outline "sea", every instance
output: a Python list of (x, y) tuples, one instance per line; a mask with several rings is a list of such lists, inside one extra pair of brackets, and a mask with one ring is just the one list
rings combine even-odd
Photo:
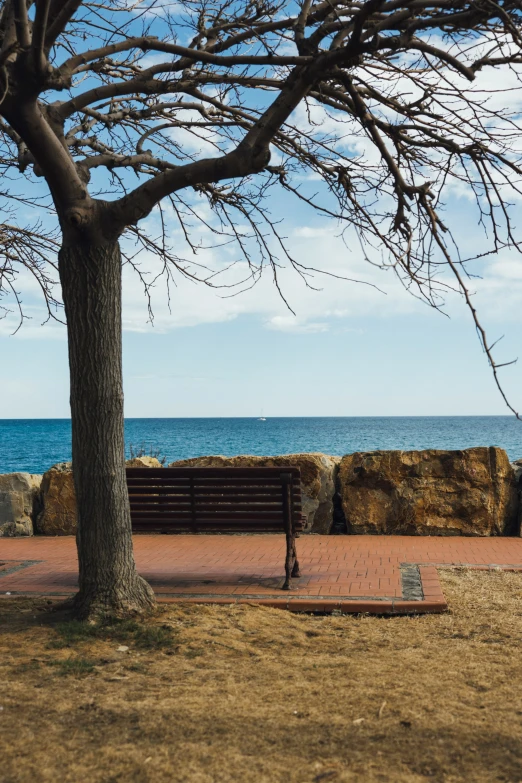
[[(434, 417), (342, 417), (240, 418), (130, 418), (125, 421), (126, 450), (128, 456), (139, 451), (156, 455), (167, 464), (175, 460), (205, 455), (219, 454), (229, 456), (241, 454), (270, 455), (306, 452), (321, 452), (334, 455), (342, 455), (360, 451), (383, 450), (461, 449), (474, 446), (499, 446), (505, 449), (512, 461), (522, 458), (522, 422), (511, 416)], [(18, 472), (43, 473), (56, 462), (71, 461), (71, 425), (69, 419), (2, 419), (0, 423), (0, 473)]]

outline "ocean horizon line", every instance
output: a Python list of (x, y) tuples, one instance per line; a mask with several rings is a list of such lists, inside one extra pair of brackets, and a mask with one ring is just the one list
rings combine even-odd
[[(403, 414), (383, 415), (378, 414), (370, 415), (363, 414), (343, 415), (319, 416), (315, 415), (297, 416), (268, 415), (261, 417), (256, 414), (248, 416), (124, 416), (125, 420), (132, 421), (152, 420), (157, 421), (163, 420), (167, 421), (180, 420), (237, 420), (284, 419), (446, 419), (450, 418), (471, 419), (498, 418), (513, 419), (522, 423), (514, 414), (423, 414), (407, 415)], [(71, 421), (71, 417), (1, 417), (0, 422), (17, 421)]]

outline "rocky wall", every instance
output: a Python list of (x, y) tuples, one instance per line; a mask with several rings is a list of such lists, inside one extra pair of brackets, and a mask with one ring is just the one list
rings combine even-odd
[[(511, 465), (505, 452), (497, 447), (482, 447), (457, 451), (390, 451), (360, 452), (341, 458), (318, 453), (261, 457), (244, 455), (235, 457), (209, 456), (175, 462), (168, 466), (262, 466), (273, 467), (295, 465), (301, 469), (303, 506), (308, 522), (306, 532), (328, 534), (332, 532), (423, 535), (459, 535), (480, 536), (520, 534), (522, 510), (522, 458)], [(76, 533), (76, 506), (71, 463), (61, 463), (54, 466), (41, 477), (23, 473), (0, 475), (0, 536), (30, 535), (34, 532), (49, 535), (70, 535)], [(140, 457), (126, 462), (129, 467), (162, 467), (154, 457)]]

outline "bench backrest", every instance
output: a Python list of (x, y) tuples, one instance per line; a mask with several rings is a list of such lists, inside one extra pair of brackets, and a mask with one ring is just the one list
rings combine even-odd
[(275, 468), (208, 468), (182, 467), (178, 468), (126, 468), (133, 530), (155, 532), (239, 532), (282, 532), (285, 528), (285, 509), (288, 503), (284, 498), (291, 498), (289, 510), (294, 521), (302, 514), (300, 479), (300, 469), (295, 467)]

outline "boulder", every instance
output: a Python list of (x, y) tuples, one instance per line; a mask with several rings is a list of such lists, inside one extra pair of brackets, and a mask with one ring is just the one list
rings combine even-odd
[(515, 480), (519, 488), (522, 484), (522, 459), (520, 459), (511, 464), (515, 474)]
[(333, 521), (333, 501), (337, 469), (341, 458), (318, 453), (306, 453), (263, 457), (258, 456), (242, 455), (234, 457), (217, 456), (206, 456), (173, 462), (168, 467), (276, 467), (295, 466), (300, 468), (303, 506), (303, 512), (307, 517), (307, 524), (305, 532), (328, 534), (331, 530)]
[(504, 450), (496, 447), (480, 447), (457, 451), (428, 450), (424, 451), (379, 451), (351, 454), (342, 459), (339, 470), (339, 484), (342, 506), (350, 533), (489, 536), (515, 533), (517, 523), (517, 490), (512, 467)]
[(40, 485), (42, 476), (21, 472), (17, 473), (0, 475), (0, 537), (27, 536), (33, 535), (33, 519), (38, 509)]
[(139, 456), (126, 461), (126, 467), (133, 467), (138, 468), (142, 467), (159, 468), (163, 466), (156, 457), (148, 456)]
[(76, 531), (77, 520), (76, 501), (73, 479), (72, 463), (64, 462), (52, 466), (43, 476), (41, 487), (42, 509), (36, 520), (36, 531), (41, 534), (50, 535), (74, 535)]

